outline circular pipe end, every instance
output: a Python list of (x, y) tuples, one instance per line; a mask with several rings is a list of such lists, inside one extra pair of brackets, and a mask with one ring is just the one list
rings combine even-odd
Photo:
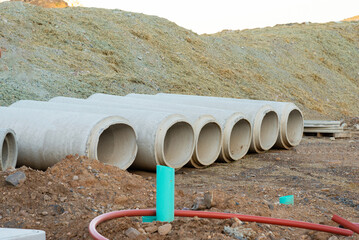
[(17, 162), (18, 148), (15, 132), (13, 130), (9, 129), (0, 129), (0, 171), (4, 171), (8, 169), (9, 168), (15, 168)]
[(300, 110), (295, 108), (291, 110), (287, 118), (285, 129), (285, 145), (289, 147), (298, 146), (302, 138), (303, 134), (304, 123), (303, 116)]
[(197, 137), (196, 140), (196, 144), (194, 153), (191, 159), (191, 165), (197, 168), (208, 166), (215, 162), (220, 154), (222, 141), (222, 132), (221, 128), (218, 124), (213, 117), (207, 117), (203, 121), (199, 121), (199, 123), (194, 126)]
[(240, 113), (235, 113), (226, 121), (224, 129), (224, 133), (222, 147), (222, 152), (221, 156), (222, 160), (227, 162), (236, 161), (242, 158), (248, 151), (250, 146), (252, 135), (252, 130), (250, 122)]
[(261, 108), (256, 115), (254, 122), (253, 131), (253, 137), (251, 145), (252, 150), (259, 153), (269, 150), (275, 144), (278, 137), (279, 131), (279, 119), (277, 114), (270, 106), (266, 105)]
[(260, 134), (259, 143), (260, 141), (260, 148), (262, 151), (266, 151), (273, 147), (276, 142), (278, 136), (279, 128), (278, 114), (274, 111), (268, 111), (264, 116), (262, 120)]
[(155, 146), (156, 156), (156, 160), (158, 165), (163, 165), (177, 169), (181, 168), (189, 162), (193, 154), (195, 146), (195, 140), (194, 131), (191, 125), (186, 121), (184, 116), (176, 114), (172, 114), (172, 115), (164, 120), (161, 124), (157, 133)]
[(91, 133), (88, 141), (90, 142), (88, 152), (90, 157), (98, 160), (101, 162), (118, 167), (124, 170), (128, 168), (134, 161), (137, 153), (137, 145), (136, 141), (137, 137), (135, 132), (131, 125), (124, 119), (120, 117), (108, 117), (99, 122), (94, 128)]

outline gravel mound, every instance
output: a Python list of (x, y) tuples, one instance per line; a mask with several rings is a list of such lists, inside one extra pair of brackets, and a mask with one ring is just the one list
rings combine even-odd
[(128, 93), (150, 93), (165, 92), (285, 101), (292, 101), (303, 109), (306, 118), (326, 118), (339, 119), (350, 116), (357, 116), (359, 111), (359, 71), (357, 65), (359, 61), (359, 22), (333, 22), (325, 24), (314, 24), (310, 23), (281, 25), (269, 28), (235, 31), (225, 31), (210, 35), (198, 35), (167, 20), (158, 17), (122, 11), (90, 8), (72, 8), (48, 9), (21, 2), (2, 2), (0, 6), (0, 46), (2, 53), (0, 60), (0, 105), (8, 105), (20, 99), (46, 100), (55, 96), (86, 97), (96, 92), (124, 95)]

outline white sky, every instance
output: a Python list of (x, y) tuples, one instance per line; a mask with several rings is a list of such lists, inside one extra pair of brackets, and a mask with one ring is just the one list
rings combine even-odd
[(77, 0), (84, 6), (89, 7), (112, 8), (116, 8), (127, 11), (143, 13), (162, 17), (174, 22), (179, 25), (198, 33), (214, 33), (226, 29), (234, 29), (232, 30), (251, 28), (271, 26), (278, 24), (298, 22), (321, 22), (338, 21), (352, 16), (359, 15), (359, 0), (219, 0), (134, 0)]

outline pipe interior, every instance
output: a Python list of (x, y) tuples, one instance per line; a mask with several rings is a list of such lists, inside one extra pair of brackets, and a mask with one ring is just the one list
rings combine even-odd
[(2, 166), (5, 168), (2, 170), (6, 170), (7, 166), (8, 158), (8, 151), (9, 153), (8, 144), (7, 137), (5, 137), (4, 141), (3, 141), (1, 154)]
[(301, 113), (296, 109), (295, 109), (291, 111), (288, 117), (287, 124), (287, 136), (288, 142), (292, 145), (290, 146), (294, 146), (298, 145), (302, 138), (303, 132), (303, 117)]
[(167, 131), (164, 140), (164, 147), (163, 151), (164, 157), (164, 161), (166, 165), (173, 168), (177, 168), (182, 166), (188, 162), (193, 153), (194, 137), (193, 130), (190, 124), (183, 122), (177, 122), (170, 127)]
[(200, 163), (204, 165), (208, 165), (214, 162), (218, 157), (220, 152), (222, 135), (220, 126), (218, 124), (211, 122), (212, 123), (207, 123), (201, 130), (198, 137), (197, 146), (197, 158), (199, 159)]
[(261, 126), (260, 129), (260, 143), (262, 150), (266, 151), (267, 150), (271, 148), (275, 143), (278, 136), (278, 118), (277, 114), (273, 111), (269, 111), (271, 112), (266, 113), (262, 120)]
[(242, 119), (237, 122), (236, 122), (231, 131), (230, 138), (229, 151), (230, 155), (233, 160), (237, 160), (243, 157), (247, 152), (248, 151), (251, 139), (251, 128), (250, 124), (247, 120), (243, 119)]
[(109, 127), (103, 131), (99, 138), (97, 149), (97, 154), (98, 160), (104, 163), (116, 166), (123, 169), (128, 167), (130, 161), (134, 159), (137, 149), (136, 136), (135, 132), (132, 127), (126, 124), (114, 124)]

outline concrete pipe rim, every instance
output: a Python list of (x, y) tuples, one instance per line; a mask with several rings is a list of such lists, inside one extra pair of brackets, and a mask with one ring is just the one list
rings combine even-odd
[(159, 129), (157, 130), (155, 144), (155, 151), (156, 161), (157, 165), (162, 165), (170, 167), (176, 169), (178, 169), (189, 163), (192, 156), (194, 152), (195, 144), (195, 139), (194, 130), (191, 124), (187, 121), (185, 117), (179, 114), (172, 114), (161, 122)]
[(7, 129), (3, 131), (0, 131), (0, 147), (1, 145), (0, 152), (0, 171), (4, 171), (8, 169), (9, 168), (14, 168), (16, 167), (18, 152), (18, 147), (16, 137), (16, 135), (14, 131), (10, 129)]
[(137, 135), (134, 129), (127, 120), (121, 117), (117, 116), (111, 116), (100, 120), (92, 130), (88, 140), (88, 157), (96, 159), (100, 161), (100, 162), (118, 167), (121, 169), (126, 170), (134, 161), (138, 150), (137, 141)]
[(223, 145), (222, 154), (223, 159), (227, 162), (237, 161), (247, 154), (250, 147), (252, 136), (252, 130), (251, 123), (245, 118), (243, 114), (237, 113), (230, 118), (226, 121), (223, 139)]
[(283, 139), (284, 139), (284, 143), (289, 149), (289, 147), (293, 147), (299, 145), (300, 141), (302, 140), (304, 125), (304, 121), (302, 113), (298, 108), (294, 108), (289, 111), (288, 112), (285, 123), (286, 123), (284, 127), (285, 133)]
[(260, 128), (259, 139), (259, 149), (262, 151), (266, 151), (273, 147), (278, 137), (279, 131), (279, 122), (277, 113), (273, 110), (270, 110), (265, 112), (262, 116)]
[(199, 168), (208, 166), (215, 162), (218, 158), (220, 154), (222, 142), (222, 130), (220, 126), (217, 122), (214, 117), (210, 116), (202, 116), (194, 125), (196, 139), (196, 143), (194, 153), (191, 159), (191, 164), (195, 167)]

